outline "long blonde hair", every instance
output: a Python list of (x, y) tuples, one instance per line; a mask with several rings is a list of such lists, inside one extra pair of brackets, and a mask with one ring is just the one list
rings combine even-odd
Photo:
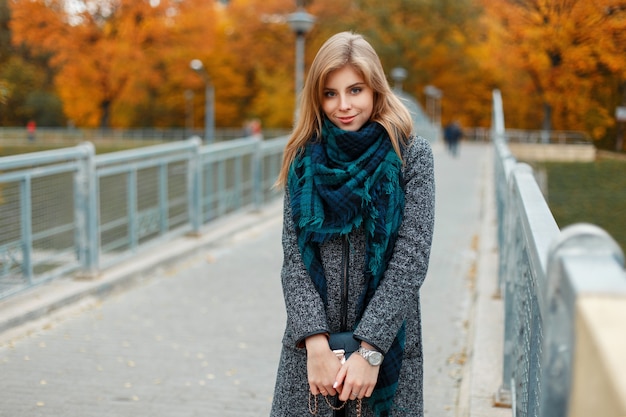
[(286, 186), (290, 165), (309, 140), (321, 136), (323, 115), (322, 108), (323, 91), (329, 74), (348, 65), (355, 69), (364, 79), (365, 84), (374, 91), (374, 105), (371, 120), (380, 123), (386, 130), (396, 152), (400, 155), (400, 145), (406, 143), (413, 130), (412, 119), (408, 110), (392, 91), (387, 81), (380, 59), (371, 45), (360, 35), (349, 32), (341, 32), (328, 39), (319, 50), (309, 70), (300, 98), (300, 113), (284, 151), (282, 167), (276, 182), (277, 188)]

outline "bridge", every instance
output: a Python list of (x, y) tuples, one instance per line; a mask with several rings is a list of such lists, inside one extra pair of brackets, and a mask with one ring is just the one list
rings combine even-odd
[[(42, 153), (35, 169), (25, 157), (0, 158), (1, 207), (21, 213), (10, 222), (3, 220), (0, 247), (0, 366), (4, 401), (0, 415), (61, 416), (268, 416), (285, 318), (280, 282), (282, 207), (281, 195), (270, 187), (284, 139), (262, 141), (244, 139), (203, 147), (195, 140), (96, 157), (89, 145)], [(559, 231), (528, 167), (515, 161), (505, 142), (506, 131), (496, 108), (491, 143), (463, 143), (458, 157), (449, 156), (440, 142), (433, 141), (437, 195), (435, 233), (428, 275), (423, 290), (425, 416), (625, 416), (624, 372), (626, 289), (621, 251), (606, 233), (588, 224)]]

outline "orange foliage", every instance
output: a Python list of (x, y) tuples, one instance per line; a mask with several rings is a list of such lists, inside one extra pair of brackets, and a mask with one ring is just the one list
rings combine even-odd
[[(344, 26), (365, 35), (379, 53), (384, 67), (388, 75), (394, 67), (404, 67), (408, 72), (408, 77), (403, 83), (403, 90), (425, 102), (424, 87), (433, 85), (443, 92), (442, 104), (443, 122), (457, 118), (466, 126), (488, 125), (490, 117), (489, 107), (491, 75), (482, 73), (478, 63), (481, 58), (480, 42), (482, 28), (476, 22), (481, 13), (472, 0), (447, 1), (429, 0), (410, 2), (398, 0), (390, 0), (383, 3), (376, 0), (362, 0), (352, 3), (352, 10), (337, 13), (336, 18), (349, 22)], [(336, 3), (336, 1), (328, 0), (324, 4)]]
[[(216, 121), (219, 126), (235, 126), (252, 117), (262, 118), (264, 126), (282, 127), (291, 125), (294, 108), (294, 56), (295, 36), (286, 21), (286, 16), (296, 10), (293, 0), (232, 0), (225, 7), (214, 1), (198, 0), (175, 1), (115, 0), (100, 3), (100, 10), (65, 10), (63, 0), (12, 0), (14, 40), (42, 52), (55, 54), (52, 62), (58, 70), (57, 87), (65, 105), (65, 113), (79, 126), (112, 125), (118, 127), (144, 125), (184, 125), (185, 89), (194, 90), (195, 126), (202, 125), (202, 109), (204, 105), (203, 79), (189, 69), (190, 59), (202, 59), (215, 88), (216, 100)], [(375, 0), (317, 0), (308, 4), (308, 11), (317, 17), (316, 25), (306, 39), (306, 67), (310, 63), (318, 48), (330, 35), (343, 30), (353, 30), (364, 34), (377, 50), (388, 73), (397, 65), (406, 68), (410, 75), (404, 84), (407, 91), (421, 99), (424, 85), (433, 84), (444, 91), (444, 106), (450, 118), (461, 115), (468, 124), (488, 124), (488, 114), (485, 110), (489, 91), (480, 80), (478, 66), (470, 63), (477, 50), (474, 39), (477, 29), (467, 23), (476, 12), (470, 0), (450, 2), (444, 7), (436, 0), (413, 2), (391, 0), (382, 5)], [(142, 109), (149, 115), (159, 110), (168, 116), (160, 118), (143, 116)]]
[(514, 127), (539, 128), (540, 118), (536, 110), (548, 105), (552, 110), (552, 124), (554, 128), (564, 130), (585, 130), (597, 137), (601, 137), (614, 122), (612, 114), (616, 101), (615, 80), (624, 80), (626, 73), (626, 6), (620, 0), (529, 0), (523, 1), (501, 0), (497, 1), (483, 0), (485, 8), (491, 20), (490, 43), (495, 53), (487, 67), (493, 70), (498, 65), (502, 67), (499, 72), (505, 97), (510, 96), (505, 105), (508, 114), (521, 116)]
[[(294, 108), (294, 67), (295, 37), (285, 18), (296, 9), (294, 0), (231, 0), (225, 5), (212, 0), (109, 0), (97, 2), (73, 1), (74, 8), (68, 11), (65, 0), (11, 0), (12, 17), (11, 26), (14, 43), (28, 45), (33, 51), (51, 55), (51, 63), (56, 70), (56, 85), (67, 115), (77, 126), (141, 126), (174, 127), (186, 125), (185, 90), (194, 91), (194, 126), (203, 126), (204, 80), (189, 68), (191, 59), (201, 59), (215, 88), (217, 126), (242, 126), (246, 119), (259, 118), (265, 127), (286, 127), (292, 124)], [(540, 128), (544, 105), (551, 107), (553, 128), (587, 130), (599, 138), (614, 124), (613, 110), (622, 100), (618, 86), (626, 84), (626, 7), (621, 0), (500, 0), (415, 1), (391, 0), (317, 0), (307, 3), (307, 10), (318, 19), (306, 39), (305, 68), (309, 65), (320, 45), (332, 34), (348, 29), (365, 35), (378, 52), (388, 74), (395, 67), (403, 67), (409, 72), (403, 88), (424, 103), (424, 87), (431, 84), (442, 90), (443, 122), (457, 118), (466, 126), (489, 126), (491, 89), (498, 87), (503, 90), (508, 127)]]
[[(165, 81), (165, 76), (182, 67), (181, 63), (171, 63), (171, 53), (178, 47), (190, 56), (193, 51), (209, 54), (212, 38), (213, 6), (207, 6), (207, 2), (199, 0), (177, 1), (114, 0), (96, 3), (97, 9), (92, 8), (94, 4), (74, 2), (76, 10), (68, 10), (62, 0), (15, 0), (11, 3), (12, 11), (11, 26), (15, 43), (25, 43), (36, 51), (54, 54), (51, 62), (58, 70), (56, 83), (59, 94), (63, 100), (67, 116), (80, 126), (127, 126), (126, 112), (117, 111), (120, 104), (132, 105), (149, 99), (148, 93)], [(189, 59), (183, 64), (188, 66)]]

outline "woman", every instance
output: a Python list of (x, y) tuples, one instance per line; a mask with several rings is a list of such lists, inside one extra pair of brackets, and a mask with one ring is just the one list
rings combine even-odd
[[(378, 56), (369, 43), (359, 35), (343, 32), (333, 36), (321, 47), (309, 71), (301, 98), (300, 117), (285, 149), (282, 169), (277, 184), (285, 188), (283, 240), (284, 260), (281, 276), (287, 312), (287, 320), (271, 415), (302, 417), (311, 414), (322, 416), (423, 416), (422, 384), (423, 370), (419, 290), (427, 271), (434, 221), (434, 185), (432, 152), (426, 139), (412, 136), (412, 124), (409, 112), (390, 89)], [(359, 348), (342, 364), (329, 345), (337, 333), (350, 331)]]

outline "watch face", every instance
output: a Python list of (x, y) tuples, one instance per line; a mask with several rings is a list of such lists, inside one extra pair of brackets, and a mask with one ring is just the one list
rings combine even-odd
[(377, 366), (381, 364), (383, 359), (383, 355), (379, 352), (371, 352), (368, 359), (369, 363), (373, 366)]

